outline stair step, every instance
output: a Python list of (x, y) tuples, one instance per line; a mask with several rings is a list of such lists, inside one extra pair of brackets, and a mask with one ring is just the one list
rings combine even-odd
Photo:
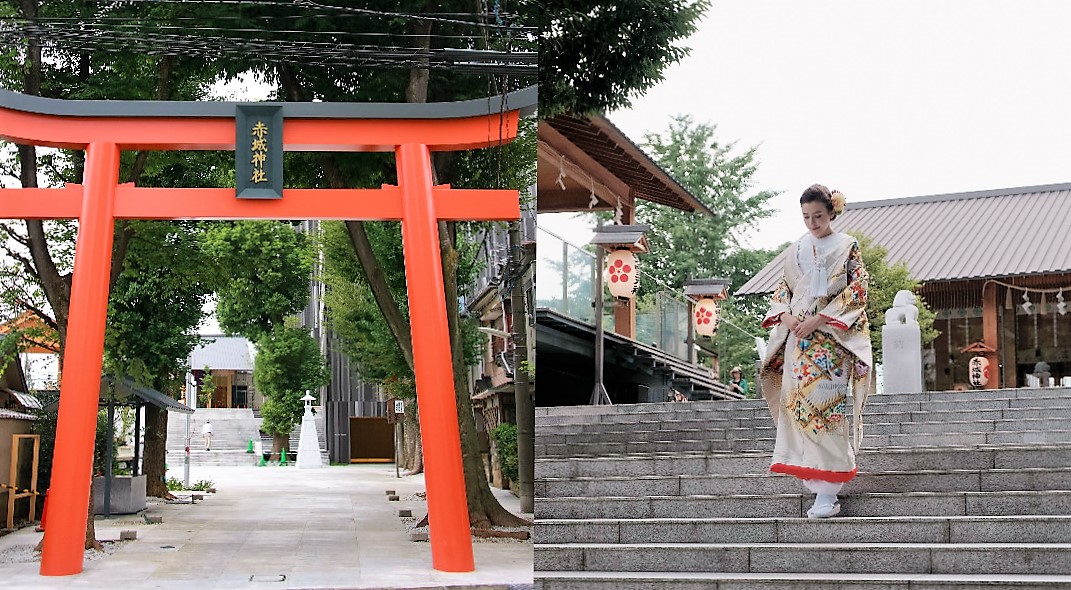
[(539, 544), (638, 544), (657, 540), (661, 543), (780, 543), (803, 544), (886, 543), (957, 543), (961, 544), (998, 543), (1071, 543), (1071, 515), (1047, 516), (1020, 516), (923, 517), (919, 516), (861, 518), (857, 517), (841, 517), (829, 519), (785, 518), (694, 518), (670, 519), (542, 519), (536, 524), (534, 538)]
[(803, 573), (773, 573), (649, 572), (608, 571), (602, 572), (570, 571), (555, 571), (539, 572), (535, 581), (536, 590), (831, 590), (979, 590), (1050, 590), (1071, 587), (1071, 576), (1008, 574), (979, 575), (916, 574), (905, 576), (901, 574), (874, 574), (840, 573), (833, 576), (811, 573), (814, 568), (809, 568)]
[[(804, 517), (814, 498), (812, 494), (773, 494), (763, 495), (668, 496), (581, 498), (541, 498), (536, 504), (536, 517), (540, 519), (593, 518), (720, 518), (742, 516), (769, 518)], [(1051, 491), (870, 493), (843, 495), (840, 499), (842, 516), (870, 517), (893, 516), (989, 516), (1012, 515), (1071, 515), (1071, 490)]]
[[(705, 495), (744, 494), (783, 494), (800, 492), (801, 486), (797, 478), (776, 474), (750, 474), (742, 475), (663, 476), (543, 479), (535, 481), (537, 496), (541, 498), (568, 497)], [(1052, 469), (948, 470), (861, 472), (845, 490), (851, 493), (878, 493), (893, 490), (908, 490), (920, 492), (1047, 490), (1071, 490), (1071, 468)]]
[(537, 571), (571, 570), (602, 571), (700, 571), (766, 573), (810, 571), (819, 568), (824, 573), (965, 574), (996, 574), (1071, 575), (1071, 560), (1067, 559), (1071, 544), (1029, 544), (1025, 543), (956, 545), (863, 543), (847, 545), (833, 544), (712, 544), (696, 543), (682, 544), (661, 543), (657, 544), (603, 544), (535, 545), (534, 566)]
[[(916, 470), (1061, 468), (1071, 465), (1071, 444), (1000, 445), (965, 447), (931, 447), (865, 449), (858, 455), (857, 464), (868, 471), (912, 471)], [(589, 458), (545, 458), (536, 460), (536, 478), (547, 478), (619, 476), (688, 475), (767, 473), (770, 465), (770, 453), (753, 452), (752, 453), (647, 455)]]

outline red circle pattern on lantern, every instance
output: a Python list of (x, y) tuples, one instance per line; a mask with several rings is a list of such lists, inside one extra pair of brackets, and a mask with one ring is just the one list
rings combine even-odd
[(634, 254), (627, 250), (617, 250), (610, 253), (607, 260), (606, 279), (611, 294), (618, 297), (632, 298), (638, 288), (637, 273), (637, 260)]
[(713, 336), (717, 330), (719, 321), (718, 309), (715, 300), (711, 298), (702, 298), (695, 305), (693, 321), (696, 333), (703, 336)]

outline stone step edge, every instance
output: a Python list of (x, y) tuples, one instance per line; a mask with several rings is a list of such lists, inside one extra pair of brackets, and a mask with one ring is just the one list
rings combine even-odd
[(537, 550), (590, 548), (597, 549), (649, 549), (653, 548), (676, 549), (708, 549), (712, 550), (733, 549), (766, 549), (789, 550), (797, 549), (810, 551), (827, 549), (832, 550), (893, 550), (906, 548), (915, 549), (929, 549), (945, 551), (963, 551), (1021, 549), (1039, 549), (1047, 551), (1071, 551), (1071, 543), (861, 543), (851, 542), (849, 543), (816, 543), (812, 544), (802, 543), (627, 543), (617, 544), (611, 543), (535, 544)]
[[(682, 495), (670, 496), (662, 495), (640, 496), (559, 496), (551, 498), (536, 498), (545, 502), (598, 502), (608, 500), (640, 501), (647, 500), (685, 500), (708, 499), (714, 500), (727, 499), (759, 498), (772, 499), (810, 499), (814, 495), (810, 493), (801, 493), (797, 494), (732, 494)], [(891, 498), (912, 498), (972, 496), (991, 497), (1013, 495), (1029, 497), (1071, 495), (1071, 490), (1009, 490), (1005, 491), (983, 492), (871, 492), (858, 494), (842, 493), (839, 498), (872, 498), (876, 499)]]
[[(913, 454), (935, 452), (961, 451), (966, 452), (991, 451), (1012, 452), (1024, 450), (1055, 450), (1071, 450), (1071, 442), (1046, 442), (1034, 444), (1024, 444), (1020, 443), (1004, 444), (950, 445), (885, 446), (880, 448), (863, 448), (860, 454), (889, 454), (894, 453)], [(681, 452), (623, 453), (610, 456), (558, 457), (536, 457), (536, 462), (591, 461), (627, 461), (650, 458), (655, 459), (726, 458), (745, 458), (772, 457), (772, 452), (768, 450), (748, 450), (750, 451), (722, 452), (688, 451)]]
[[(766, 477), (793, 477), (788, 475), (769, 472), (746, 474), (719, 474), (697, 475), (686, 474), (668, 475), (619, 476), (539, 477), (535, 479), (535, 483), (606, 481), (636, 481), (659, 480), (677, 478), (693, 480), (753, 478)], [(970, 469), (958, 470), (919, 470), (897, 471), (858, 471), (857, 477), (870, 476), (921, 476), (932, 475), (1019, 474), (1030, 474), (1071, 473), (1071, 467), (1064, 468), (1031, 468), (974, 470)]]
[[(631, 434), (651, 432), (717, 432), (735, 430), (752, 430), (758, 428), (766, 428), (775, 429), (776, 426), (767, 426), (745, 427), (740, 426), (730, 427), (692, 428), (658, 428), (646, 430), (637, 429), (609, 430), (594, 432), (581, 430), (573, 433), (549, 432), (543, 434), (537, 433), (537, 441), (542, 436), (547, 437), (574, 436), (588, 434), (594, 435)], [(868, 416), (864, 415), (864, 427), (874, 427), (909, 424), (935, 424), (944, 425), (977, 424), (1018, 423), (1061, 421), (1066, 422), (1066, 418), (1050, 418), (988, 419), (970, 420), (901, 421), (879, 422), (865, 421)], [(994, 430), (992, 431), (969, 431), (972, 432), (1016, 432), (1004, 430)], [(665, 424), (665, 422), (641, 422), (636, 424)], [(764, 417), (764, 421), (773, 421), (768, 417)], [(956, 433), (964, 433), (968, 431), (956, 431)], [(734, 421), (740, 419), (725, 419)]]
[[(559, 518), (547, 519), (537, 518), (534, 524), (544, 526), (562, 524), (690, 524), (753, 524), (814, 522), (814, 520), (802, 517), (718, 517), (714, 518), (587, 518), (569, 519)], [(838, 517), (825, 520), (826, 523), (897, 523), (972, 522), (1022, 522), (1042, 520), (1071, 522), (1071, 515), (1016, 515), (980, 516), (918, 516)]]
[(619, 571), (572, 571), (564, 570), (550, 571), (536, 570), (534, 574), (537, 582), (541, 579), (582, 579), (594, 581), (679, 581), (693, 580), (758, 581), (830, 581), (832, 589), (839, 587), (839, 582), (867, 582), (880, 583), (884, 582), (957, 583), (969, 584), (1000, 583), (1007, 585), (1028, 585), (1036, 583), (1071, 583), (1071, 576), (1064, 575), (1012, 574), (892, 574), (870, 573), (844, 573), (818, 574), (810, 572), (755, 573), (715, 572), (641, 572)]
[[(872, 440), (882, 437), (908, 437), (931, 438), (945, 436), (950, 437), (961, 436), (1002, 434), (1026, 436), (1030, 434), (1043, 433), (1071, 433), (1069, 429), (1028, 429), (1020, 430), (977, 431), (971, 432), (933, 432), (911, 433), (881, 434), (864, 434), (864, 442), (868, 439)], [(736, 438), (705, 438), (683, 439), (647, 440), (619, 441), (599, 441), (587, 442), (555, 443), (556, 446), (581, 446), (604, 445), (640, 444), (701, 442), (734, 441), (769, 441), (776, 440), (772, 437), (738, 437)], [(715, 432), (718, 430), (696, 430), (693, 432)], [(646, 431), (649, 432), (687, 432), (685, 431), (670, 431)], [(540, 445), (538, 440), (536, 446), (549, 446), (546, 442)], [(741, 429), (752, 433), (756, 429)], [(777, 431), (773, 427), (767, 429)]]

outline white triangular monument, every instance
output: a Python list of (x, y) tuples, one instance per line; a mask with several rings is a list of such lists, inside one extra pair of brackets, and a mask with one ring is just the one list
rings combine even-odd
[(315, 422), (311, 404), (315, 399), (307, 389), (305, 396), (301, 399), (305, 402), (305, 407), (300, 434), (297, 461), (297, 468), (322, 468), (322, 461)]

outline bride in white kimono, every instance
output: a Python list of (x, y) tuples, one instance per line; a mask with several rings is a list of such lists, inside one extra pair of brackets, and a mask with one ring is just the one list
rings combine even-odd
[[(777, 427), (771, 471), (795, 476), (817, 496), (807, 515), (812, 518), (827, 518), (841, 511), (837, 496), (842, 486), (856, 475), (855, 455), (862, 437), (861, 413), (868, 394), (873, 388), (872, 353), (866, 311), (868, 280), (857, 240), (846, 234), (833, 232), (829, 224), (844, 209), (844, 196), (821, 185), (812, 185), (801, 196), (801, 209), (808, 232), (789, 248), (782, 277), (775, 290), (762, 327), (773, 328), (760, 371), (764, 394)], [(848, 425), (848, 389), (852, 391), (852, 426)]]

